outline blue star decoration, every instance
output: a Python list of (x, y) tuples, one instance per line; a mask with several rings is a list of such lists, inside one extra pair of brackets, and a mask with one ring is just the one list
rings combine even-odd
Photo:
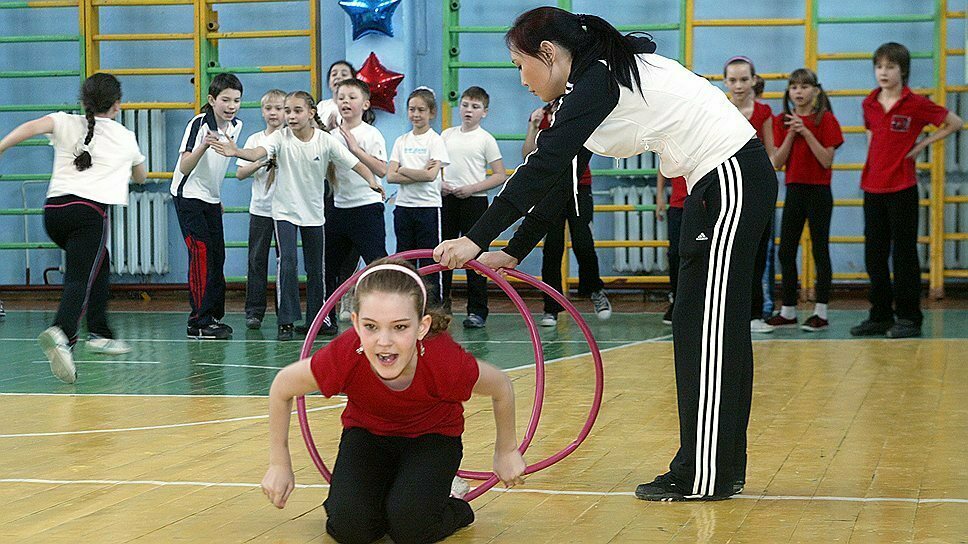
[(394, 12), (402, 0), (340, 0), (339, 5), (347, 13), (351, 20), (353, 28), (353, 37), (354, 41), (365, 35), (379, 32), (393, 38), (392, 17)]

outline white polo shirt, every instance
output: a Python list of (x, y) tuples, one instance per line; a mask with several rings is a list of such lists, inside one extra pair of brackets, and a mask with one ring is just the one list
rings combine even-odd
[(323, 226), (325, 222), (324, 209), (324, 180), (330, 163), (348, 168), (353, 167), (360, 162), (350, 151), (327, 132), (315, 128), (311, 141), (305, 142), (298, 139), (289, 128), (284, 128), (268, 136), (262, 146), (269, 154), (277, 157), (277, 168), (272, 205), (272, 218), (278, 221), (286, 221), (298, 226)]
[(83, 171), (78, 171), (73, 163), (87, 133), (88, 125), (86, 117), (58, 111), (47, 116), (54, 121), (54, 131), (47, 135), (54, 150), (53, 169), (46, 197), (74, 195), (107, 205), (128, 205), (128, 187), (132, 167), (144, 163), (145, 159), (139, 148), (134, 133), (112, 119), (96, 117), (93, 137), (89, 145), (93, 166)]
[(172, 195), (187, 198), (193, 198), (212, 204), (221, 203), (220, 192), (221, 186), (231, 159), (220, 155), (210, 148), (201, 157), (195, 167), (187, 176), (180, 172), (181, 153), (191, 152), (203, 143), (205, 136), (210, 132), (218, 134), (220, 139), (226, 138), (237, 141), (242, 129), (242, 122), (235, 117), (222, 133), (217, 127), (214, 113), (207, 112), (195, 116), (186, 128), (179, 150), (179, 156), (175, 166), (170, 191)]
[[(451, 185), (460, 187), (477, 183), (487, 178), (487, 166), (494, 161), (503, 158), (496, 140), (490, 133), (479, 126), (475, 129), (465, 133), (460, 125), (444, 130), (441, 136), (445, 143), (451, 162), (443, 172), (443, 181)], [(486, 196), (488, 191), (478, 191), (473, 196)]]
[[(249, 210), (250, 214), (265, 217), (272, 217), (272, 198), (275, 188), (275, 184), (267, 189), (267, 184), (270, 173), (264, 168), (260, 168), (247, 179), (252, 180), (251, 189), (251, 194)], [(244, 149), (254, 149), (258, 147), (264, 147), (264, 143), (269, 135), (264, 131), (260, 131), (249, 136), (245, 143)], [(241, 158), (237, 160), (237, 167), (249, 166), (252, 163)]]
[[(337, 182), (334, 188), (334, 203), (337, 208), (350, 208), (383, 202), (381, 195), (371, 189), (365, 179), (350, 168), (336, 164), (336, 176)], [(377, 128), (364, 122), (350, 130), (352, 134), (362, 149), (370, 155), (383, 161), (387, 161), (386, 144), (383, 135)], [(341, 131), (335, 129), (332, 134), (343, 146), (347, 145)]]
[[(397, 161), (402, 168), (423, 169), (428, 161), (432, 159), (440, 161), (442, 168), (448, 166), (450, 162), (449, 156), (443, 140), (432, 128), (418, 136), (411, 131), (397, 138), (391, 151), (390, 161)], [(408, 207), (440, 207), (442, 203), (441, 194), (441, 176), (439, 172), (437, 177), (432, 182), (421, 182), (401, 184), (396, 197), (396, 205)]]

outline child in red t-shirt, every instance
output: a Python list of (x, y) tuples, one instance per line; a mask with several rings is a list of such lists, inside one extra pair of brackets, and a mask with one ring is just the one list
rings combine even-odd
[[(869, 149), (861, 180), (864, 197), (865, 264), (871, 283), (869, 298), (872, 305), (868, 319), (850, 330), (853, 336), (869, 336), (885, 334), (890, 338), (920, 337), (923, 317), (920, 308), (921, 279), (917, 248), (918, 210), (919, 203), (915, 166), (916, 157), (931, 144), (946, 137), (962, 127), (963, 121), (955, 114), (921, 96), (914, 94), (907, 85), (910, 71), (910, 54), (906, 47), (890, 41), (880, 46), (873, 55), (874, 71), (879, 87), (871, 92), (863, 102), (864, 123), (867, 130)], [(936, 125), (938, 129), (918, 142), (917, 138), (926, 125)], [(888, 266), (889, 259), (893, 259), (893, 268)], [(894, 274), (892, 287), (891, 269)]]
[(667, 179), (660, 171), (657, 175), (656, 212), (657, 219), (661, 221), (668, 217), (668, 224), (667, 228), (669, 244), (668, 258), (670, 281), (670, 303), (663, 316), (663, 324), (671, 325), (673, 315), (679, 268), (679, 241), (681, 230), (683, 207), (687, 194), (687, 184), (684, 177), (678, 177), (668, 180), (672, 188), (668, 206), (666, 204), (665, 187)]
[(816, 304), (814, 312), (801, 326), (803, 330), (812, 332), (826, 329), (829, 323), (827, 310), (832, 276), (829, 247), (829, 234), (833, 203), (831, 188), (832, 165), (835, 151), (844, 141), (840, 126), (832, 111), (830, 101), (813, 71), (803, 68), (792, 71), (784, 97), (784, 112), (774, 123), (775, 141), (781, 142), (773, 159), (775, 167), (786, 166), (786, 197), (782, 215), (779, 257), (782, 273), (782, 287), (783, 301), (780, 312), (766, 321), (771, 326), (797, 326), (797, 251), (804, 224), (808, 220), (817, 270)]
[[(772, 157), (776, 151), (773, 130), (773, 114), (769, 104), (756, 100), (757, 96), (755, 89), (758, 80), (752, 60), (744, 56), (734, 56), (726, 61), (723, 72), (725, 85), (729, 92), (730, 101), (747, 119), (756, 131), (757, 136), (762, 142), (769, 156)], [(752, 333), (770, 333), (774, 328), (766, 324), (763, 318), (766, 312), (764, 308), (764, 286), (763, 278), (771, 248), (770, 242), (774, 231), (772, 219), (766, 233), (759, 243), (754, 268), (751, 302), (750, 328)], [(769, 278), (768, 285), (772, 287), (773, 279)]]
[(318, 390), (327, 398), (343, 392), (348, 400), (342, 418), (344, 428), (325, 506), (327, 514), (327, 533), (340, 542), (372, 542), (388, 533), (395, 542), (437, 542), (474, 521), (474, 513), (465, 501), (451, 496), (451, 486), (462, 458), (463, 404), (474, 393), (492, 396), (496, 430), (494, 472), (507, 487), (523, 483), (524, 460), (519, 451), (514, 428), (514, 397), (510, 380), (497, 368), (476, 360), (446, 333), (450, 317), (427, 311), (427, 288), (413, 267), (404, 260), (384, 259), (373, 262), (359, 278), (354, 293), (353, 327), (311, 356), (288, 366), (277, 374), (270, 391), (270, 464), (262, 483), (263, 491), (277, 508), (284, 507), (295, 483), (288, 446), (288, 431), (293, 398)]

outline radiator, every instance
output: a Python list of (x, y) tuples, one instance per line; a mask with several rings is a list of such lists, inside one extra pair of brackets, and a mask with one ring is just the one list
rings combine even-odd
[[(614, 239), (635, 241), (642, 240), (667, 240), (667, 222), (657, 221), (654, 212), (648, 212), (614, 212)], [(668, 270), (667, 248), (652, 248), (630, 247), (630, 248), (615, 248), (614, 270), (621, 273), (660, 273)], [(610, 189), (614, 205), (655, 205), (655, 188), (648, 186), (621, 186)]]
[(139, 146), (147, 158), (146, 165), (149, 172), (163, 172), (167, 170), (166, 160), (167, 156), (165, 118), (163, 110), (124, 110), (121, 117), (121, 121), (124, 126), (135, 133)]

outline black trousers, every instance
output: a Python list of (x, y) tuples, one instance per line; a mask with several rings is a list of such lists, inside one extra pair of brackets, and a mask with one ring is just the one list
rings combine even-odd
[(809, 221), (811, 243), (817, 271), (816, 302), (824, 304), (829, 303), (832, 278), (832, 272), (829, 247), (829, 236), (833, 205), (832, 191), (829, 185), (789, 184), (787, 188), (781, 223), (781, 239), (779, 253), (782, 277), (782, 297), (784, 306), (796, 306), (798, 282), (797, 255), (801, 235), (806, 221)]
[(222, 318), (225, 312), (225, 283), (223, 270), (225, 258), (224, 236), (221, 205), (208, 203), (198, 199), (174, 196), (173, 199), (181, 231), (188, 249), (189, 261), (188, 281), (191, 312), (188, 321), (188, 327), (203, 327), (209, 325)]
[[(360, 255), (366, 264), (387, 256), (385, 237), (384, 205), (380, 202), (352, 208), (333, 208), (328, 212), (325, 228), (325, 247), (326, 293), (332, 293), (355, 272)], [(335, 305), (330, 314), (331, 322), (336, 323), (337, 314)], [(350, 272), (346, 275), (347, 261), (351, 264)]]
[(680, 246), (679, 282), (673, 316), (673, 326), (680, 437), (680, 448), (670, 466), (672, 477), (696, 497), (729, 494), (734, 481), (745, 479), (746, 437), (752, 394), (753, 362), (749, 320), (750, 301), (755, 257), (775, 206), (777, 190), (776, 176), (762, 143), (755, 138), (728, 160), (706, 175), (695, 185), (684, 206)]
[[(444, 195), (441, 211), (441, 220), (442, 238), (446, 240), (455, 239), (467, 233), (484, 213), (488, 206), (487, 197), (472, 196), (467, 198), (459, 198), (453, 195)], [(466, 269), (467, 279), (467, 314), (475, 314), (486, 319), (488, 315), (487, 296), (487, 279), (473, 271)], [(450, 301), (453, 271), (444, 271), (442, 280), (444, 301)]]
[[(919, 261), (917, 252), (918, 212), (918, 197), (917, 186), (894, 193), (864, 193), (864, 205), (865, 261), (871, 284), (869, 299), (871, 303), (870, 319), (876, 321), (892, 321), (894, 317), (911, 320), (920, 326), (923, 320), (920, 304), (921, 282)], [(893, 289), (890, 274), (889, 259), (893, 259)]]
[[(570, 203), (556, 224), (552, 225), (545, 238), (542, 259), (542, 281), (560, 292), (562, 285), (561, 265), (565, 249), (564, 227), (567, 221), (572, 243), (572, 248), (577, 259), (579, 276), (578, 295), (586, 296), (603, 288), (604, 284), (599, 273), (598, 261), (591, 226), (594, 204), (591, 187), (579, 185), (577, 194), (579, 215)], [(544, 295), (544, 312), (556, 314), (562, 311), (562, 307), (549, 296)]]
[(107, 322), (107, 303), (109, 296), (109, 257), (106, 245), (109, 223), (105, 205), (73, 195), (65, 195), (47, 199), (44, 206), (44, 225), (49, 237), (66, 253), (65, 275), (62, 294), (54, 324), (61, 328), (71, 342), (76, 341), (81, 317), (86, 313), (89, 333), (108, 338), (114, 338)]
[[(432, 207), (405, 207), (397, 205), (394, 210), (394, 229), (397, 240), (396, 252), (418, 249), (434, 249), (441, 242), (440, 219), (440, 208)], [(441, 273), (425, 276), (428, 284), (428, 304), (439, 304), (442, 291), (442, 280)], [(435, 264), (432, 258), (417, 260), (416, 267)]]
[(248, 256), (247, 279), (245, 309), (246, 318), (254, 317), (260, 320), (264, 318), (267, 307), (267, 282), (269, 253), (274, 233), (274, 223), (273, 218), (250, 214), (248, 237)]
[(438, 542), (474, 521), (474, 512), (466, 501), (450, 497), (451, 484), (462, 458), (461, 438), (432, 434), (412, 438), (379, 436), (360, 428), (351, 428), (343, 430), (328, 497), (323, 504), (328, 516), (326, 525), (327, 533), (341, 544), (368, 544), (388, 534), (396, 544)]
[[(350, 247), (343, 257), (340, 269), (336, 270), (337, 274), (337, 287), (347, 280), (355, 273), (358, 266), (361, 255), (355, 247)], [(328, 180), (324, 185), (324, 210), (327, 220), (337, 214), (333, 195)]]
[(675, 302), (679, 273), (680, 260), (679, 249), (681, 228), (683, 213), (683, 208), (675, 207), (668, 207), (666, 213), (669, 245), (668, 256), (670, 283), (673, 303)]
[[(751, 304), (750, 319), (762, 319), (764, 316), (765, 285), (763, 280), (770, 256), (769, 246), (770, 244), (770, 239), (774, 234), (773, 221), (773, 217), (771, 214), (766, 231), (759, 241), (755, 258), (753, 275), (751, 287)], [(769, 285), (773, 286), (773, 281), (769, 281)]]

